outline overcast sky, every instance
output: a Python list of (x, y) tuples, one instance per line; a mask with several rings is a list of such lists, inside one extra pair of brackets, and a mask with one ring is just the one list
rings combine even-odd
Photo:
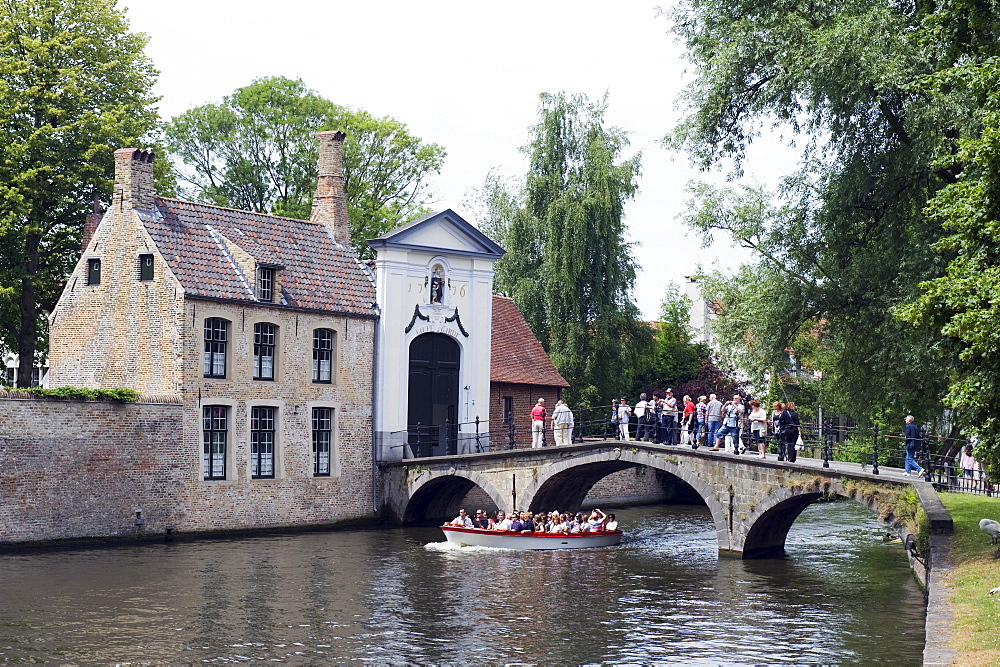
[[(471, 1), (414, 0), (268, 0), (119, 0), (134, 29), (151, 37), (147, 52), (161, 73), (155, 92), (163, 98), (159, 108), (164, 119), (220, 98), (258, 77), (278, 75), (299, 79), (331, 101), (402, 120), (416, 136), (443, 146), (448, 153), (443, 170), (434, 184), (436, 210), (452, 208), (475, 224), (474, 216), (461, 205), (468, 190), (480, 186), (491, 166), (508, 176), (523, 176), (527, 164), (520, 152), (537, 117), (539, 92), (585, 93), (593, 99), (609, 92), (608, 122), (631, 132), (631, 152), (643, 151), (639, 196), (626, 206), (627, 239), (637, 242), (633, 252), (640, 268), (634, 298), (646, 319), (656, 318), (666, 286), (719, 259), (733, 269), (743, 255), (724, 243), (705, 251), (677, 217), (684, 209), (686, 183), (707, 177), (691, 169), (686, 158), (663, 149), (658, 142), (680, 118), (675, 104), (686, 77), (682, 49), (669, 33), (669, 21), (658, 14), (656, 0), (507, 1), (498, 5)], [(791, 168), (786, 155), (764, 143), (747, 166), (747, 178), (769, 183)]]

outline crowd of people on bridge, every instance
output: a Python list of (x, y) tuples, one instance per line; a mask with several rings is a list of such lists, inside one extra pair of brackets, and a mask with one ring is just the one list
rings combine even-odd
[(649, 400), (643, 392), (633, 408), (624, 397), (612, 402), (611, 422), (616, 426), (616, 439), (628, 441), (634, 436), (635, 440), (670, 445), (707, 446), (711, 452), (724, 450), (733, 454), (746, 453), (746, 444), (741, 438), (745, 433), (750, 444), (756, 446), (758, 458), (765, 458), (769, 440), (776, 445), (778, 461), (796, 461), (796, 445), (801, 446), (800, 418), (792, 401), (785, 403), (774, 401), (770, 418), (758, 400), (751, 400), (747, 407), (739, 394), (722, 403), (716, 394), (698, 396), (697, 402), (686, 394), (679, 404), (674, 397), (672, 390), (668, 389), (662, 398), (655, 392)]
[(465, 509), (461, 509), (458, 516), (448, 524), (468, 528), (521, 533), (571, 534), (597, 532), (612, 532), (618, 530), (618, 523), (613, 513), (607, 514), (596, 508), (588, 515), (582, 512), (568, 513), (555, 510), (548, 512), (512, 511), (509, 516), (502, 509), (490, 514), (479, 508), (473, 517), (468, 516)]

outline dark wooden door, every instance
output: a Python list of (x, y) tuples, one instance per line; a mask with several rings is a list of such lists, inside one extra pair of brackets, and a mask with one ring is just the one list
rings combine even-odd
[(410, 345), (409, 369), (408, 406), (409, 443), (415, 456), (433, 456), (457, 453), (457, 414), (459, 391), (460, 347), (451, 337), (442, 334), (430, 333), (415, 338)]

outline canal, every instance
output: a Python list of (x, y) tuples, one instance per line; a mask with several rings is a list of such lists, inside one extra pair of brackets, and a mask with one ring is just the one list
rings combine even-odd
[(431, 663), (657, 663), (661, 664), (862, 663), (920, 664), (924, 640), (924, 600), (900, 546), (883, 543), (884, 526), (853, 501), (811, 505), (793, 526), (787, 543), (788, 559), (760, 561), (718, 560), (714, 526), (705, 507), (661, 506), (616, 511), (627, 534), (622, 546), (607, 549), (553, 552), (517, 552), (447, 547), (438, 529), (420, 528), (314, 533), (80, 550), (0, 554), (0, 661), (46, 661), (64, 663), (219, 663), (278, 661), (324, 663), (355, 661)]

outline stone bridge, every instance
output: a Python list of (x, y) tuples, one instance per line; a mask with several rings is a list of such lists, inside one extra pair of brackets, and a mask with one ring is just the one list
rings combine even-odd
[[(941, 505), (930, 484), (887, 471), (877, 477), (856, 464), (835, 462), (825, 469), (820, 460), (800, 458), (794, 465), (749, 454), (740, 456), (685, 447), (636, 442), (602, 441), (568, 446), (403, 460), (382, 465), (385, 509), (403, 524), (455, 517), (464, 497), (477, 486), (502, 510), (527, 509), (534, 512), (559, 508), (566, 511), (578, 509), (595, 483), (614, 472), (642, 466), (662, 471), (673, 491), (697, 495), (708, 508), (716, 527), (720, 555), (747, 558), (777, 557), (783, 554), (786, 536), (793, 522), (806, 507), (827, 495), (850, 497), (874, 510), (884, 522), (898, 526), (901, 494), (910, 486), (916, 487), (921, 504)], [(932, 526), (936, 531), (950, 528)]]

